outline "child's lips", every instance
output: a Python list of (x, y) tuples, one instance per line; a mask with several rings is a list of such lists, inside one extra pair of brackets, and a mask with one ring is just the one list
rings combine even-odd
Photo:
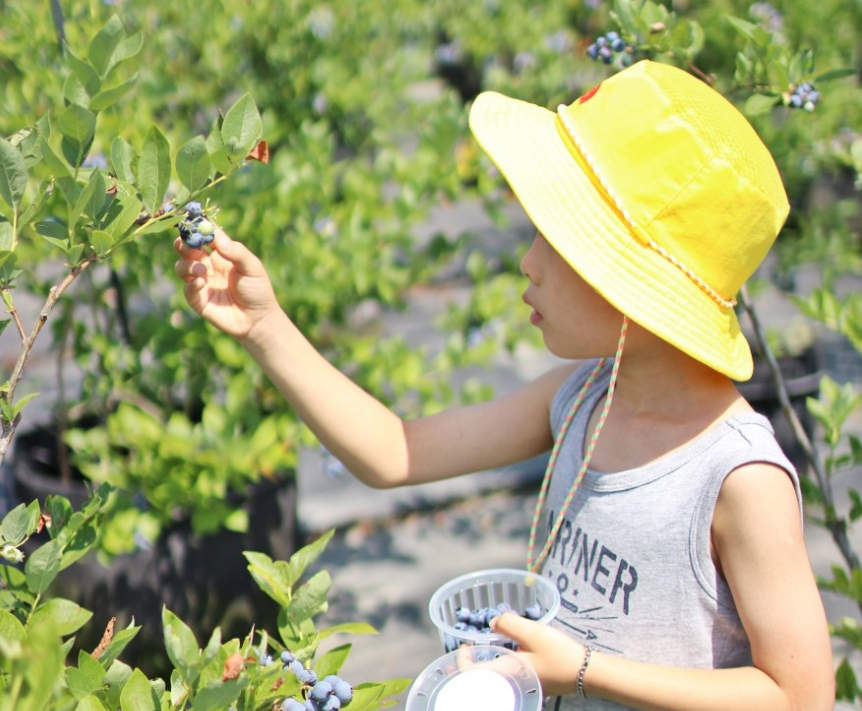
[(531, 307), (532, 311), (530, 317), (530, 321), (532, 325), (538, 325), (542, 320), (542, 315), (533, 305), (528, 297), (526, 293), (522, 297), (523, 302)]

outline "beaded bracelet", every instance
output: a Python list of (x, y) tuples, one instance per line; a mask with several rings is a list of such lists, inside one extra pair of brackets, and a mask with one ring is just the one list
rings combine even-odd
[(589, 644), (584, 645), (585, 653), (584, 658), (577, 677), (577, 693), (579, 698), (585, 699), (586, 695), (584, 691), (584, 679), (591, 657), (594, 648)]

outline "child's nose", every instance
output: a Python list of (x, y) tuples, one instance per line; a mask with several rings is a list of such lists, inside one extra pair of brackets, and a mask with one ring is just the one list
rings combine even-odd
[(530, 246), (520, 261), (520, 270), (523, 275), (528, 278), (531, 282), (535, 282), (535, 278), (537, 275), (537, 268), (535, 254), (539, 235), (537, 234)]

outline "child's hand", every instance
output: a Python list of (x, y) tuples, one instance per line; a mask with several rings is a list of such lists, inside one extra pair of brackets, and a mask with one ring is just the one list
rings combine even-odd
[(204, 249), (194, 249), (184, 244), (180, 237), (175, 240), (174, 246), (181, 258), (175, 265), (175, 274), (185, 281), (184, 294), (191, 307), (199, 314), (219, 329), (238, 339), (246, 338), (255, 326), (270, 315), (280, 310), (270, 281), (261, 261), (242, 244), (230, 239), (220, 228), (216, 228), (211, 251)]
[(508, 612), (492, 621), (492, 627), (495, 632), (506, 635), (519, 643), (518, 653), (538, 674), (542, 687), (543, 694), (550, 696), (576, 694), (578, 673), (584, 658), (585, 650), (582, 645), (563, 632), (540, 623), (525, 618), (515, 613)]

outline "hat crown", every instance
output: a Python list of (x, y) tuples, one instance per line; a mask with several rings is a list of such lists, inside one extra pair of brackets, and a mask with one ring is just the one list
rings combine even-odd
[(606, 197), (614, 202), (639, 239), (656, 243), (726, 298), (731, 299), (767, 254), (790, 210), (782, 182), (771, 155), (745, 117), (719, 93), (687, 72), (655, 62), (642, 61), (604, 81), (560, 113)]

